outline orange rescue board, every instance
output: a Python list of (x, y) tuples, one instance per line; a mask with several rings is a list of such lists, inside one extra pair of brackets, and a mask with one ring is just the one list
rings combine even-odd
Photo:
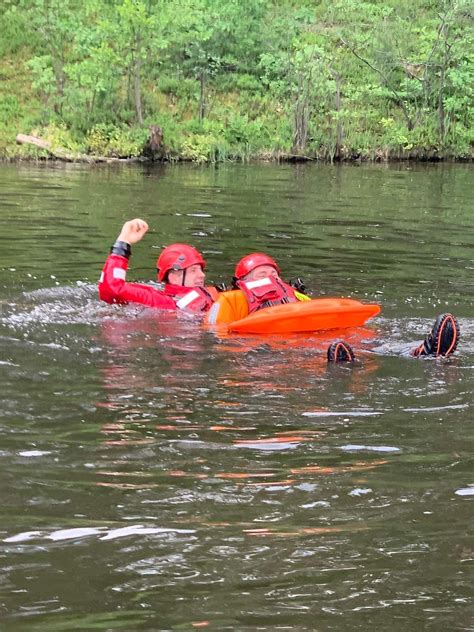
[(273, 334), (308, 332), (361, 326), (369, 319), (377, 315), (380, 311), (380, 306), (375, 304), (364, 304), (354, 299), (344, 298), (322, 298), (268, 307), (260, 310), (228, 325), (228, 333)]

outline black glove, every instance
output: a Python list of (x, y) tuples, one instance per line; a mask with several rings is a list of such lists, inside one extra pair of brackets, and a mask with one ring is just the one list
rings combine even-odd
[(213, 285), (218, 292), (225, 292), (231, 289), (225, 282), (221, 282), (221, 283)]
[(289, 280), (289, 285), (295, 289), (297, 291), (302, 293), (306, 293), (307, 289), (305, 284), (303, 280), (299, 277), (294, 277)]

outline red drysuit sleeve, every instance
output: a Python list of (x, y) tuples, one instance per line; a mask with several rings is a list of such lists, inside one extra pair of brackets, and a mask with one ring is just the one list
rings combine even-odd
[(112, 254), (108, 256), (102, 271), (98, 286), (100, 299), (108, 303), (136, 303), (159, 309), (176, 309), (176, 305), (173, 299), (154, 287), (138, 283), (130, 283), (126, 282), (126, 273), (128, 266), (128, 259), (120, 255)]

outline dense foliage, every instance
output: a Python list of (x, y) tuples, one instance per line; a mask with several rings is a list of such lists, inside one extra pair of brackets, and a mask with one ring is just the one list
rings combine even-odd
[(473, 22), (474, 8), (470, 0), (0, 0), (0, 155), (8, 157), (33, 152), (13, 143), (17, 132), (32, 133), (73, 152), (115, 156), (135, 156), (141, 154), (152, 124), (164, 132), (163, 157), (207, 161), (296, 154), (325, 159), (416, 157), (472, 157), (474, 106)]

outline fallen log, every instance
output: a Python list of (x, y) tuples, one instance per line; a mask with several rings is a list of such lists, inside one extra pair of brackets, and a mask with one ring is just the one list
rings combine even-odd
[(19, 144), (25, 144), (34, 146), (44, 150), (53, 157), (59, 160), (70, 162), (93, 162), (94, 160), (90, 156), (82, 155), (75, 155), (70, 153), (65, 149), (61, 147), (55, 147), (53, 148), (50, 142), (35, 136), (21, 134), (16, 135), (16, 142)]
[(53, 147), (49, 141), (34, 136), (22, 134), (18, 134), (15, 141), (19, 144), (23, 144), (32, 145), (46, 151), (55, 159), (67, 162), (77, 162), (96, 163), (103, 162), (107, 163), (126, 162), (134, 162), (138, 161), (138, 158), (122, 158), (99, 156), (92, 156), (85, 154), (73, 154), (64, 148), (55, 146)]
[(283, 154), (279, 154), (278, 159), (283, 162), (296, 163), (314, 161), (314, 158), (305, 155), (299, 154), (287, 154), (281, 153)]

